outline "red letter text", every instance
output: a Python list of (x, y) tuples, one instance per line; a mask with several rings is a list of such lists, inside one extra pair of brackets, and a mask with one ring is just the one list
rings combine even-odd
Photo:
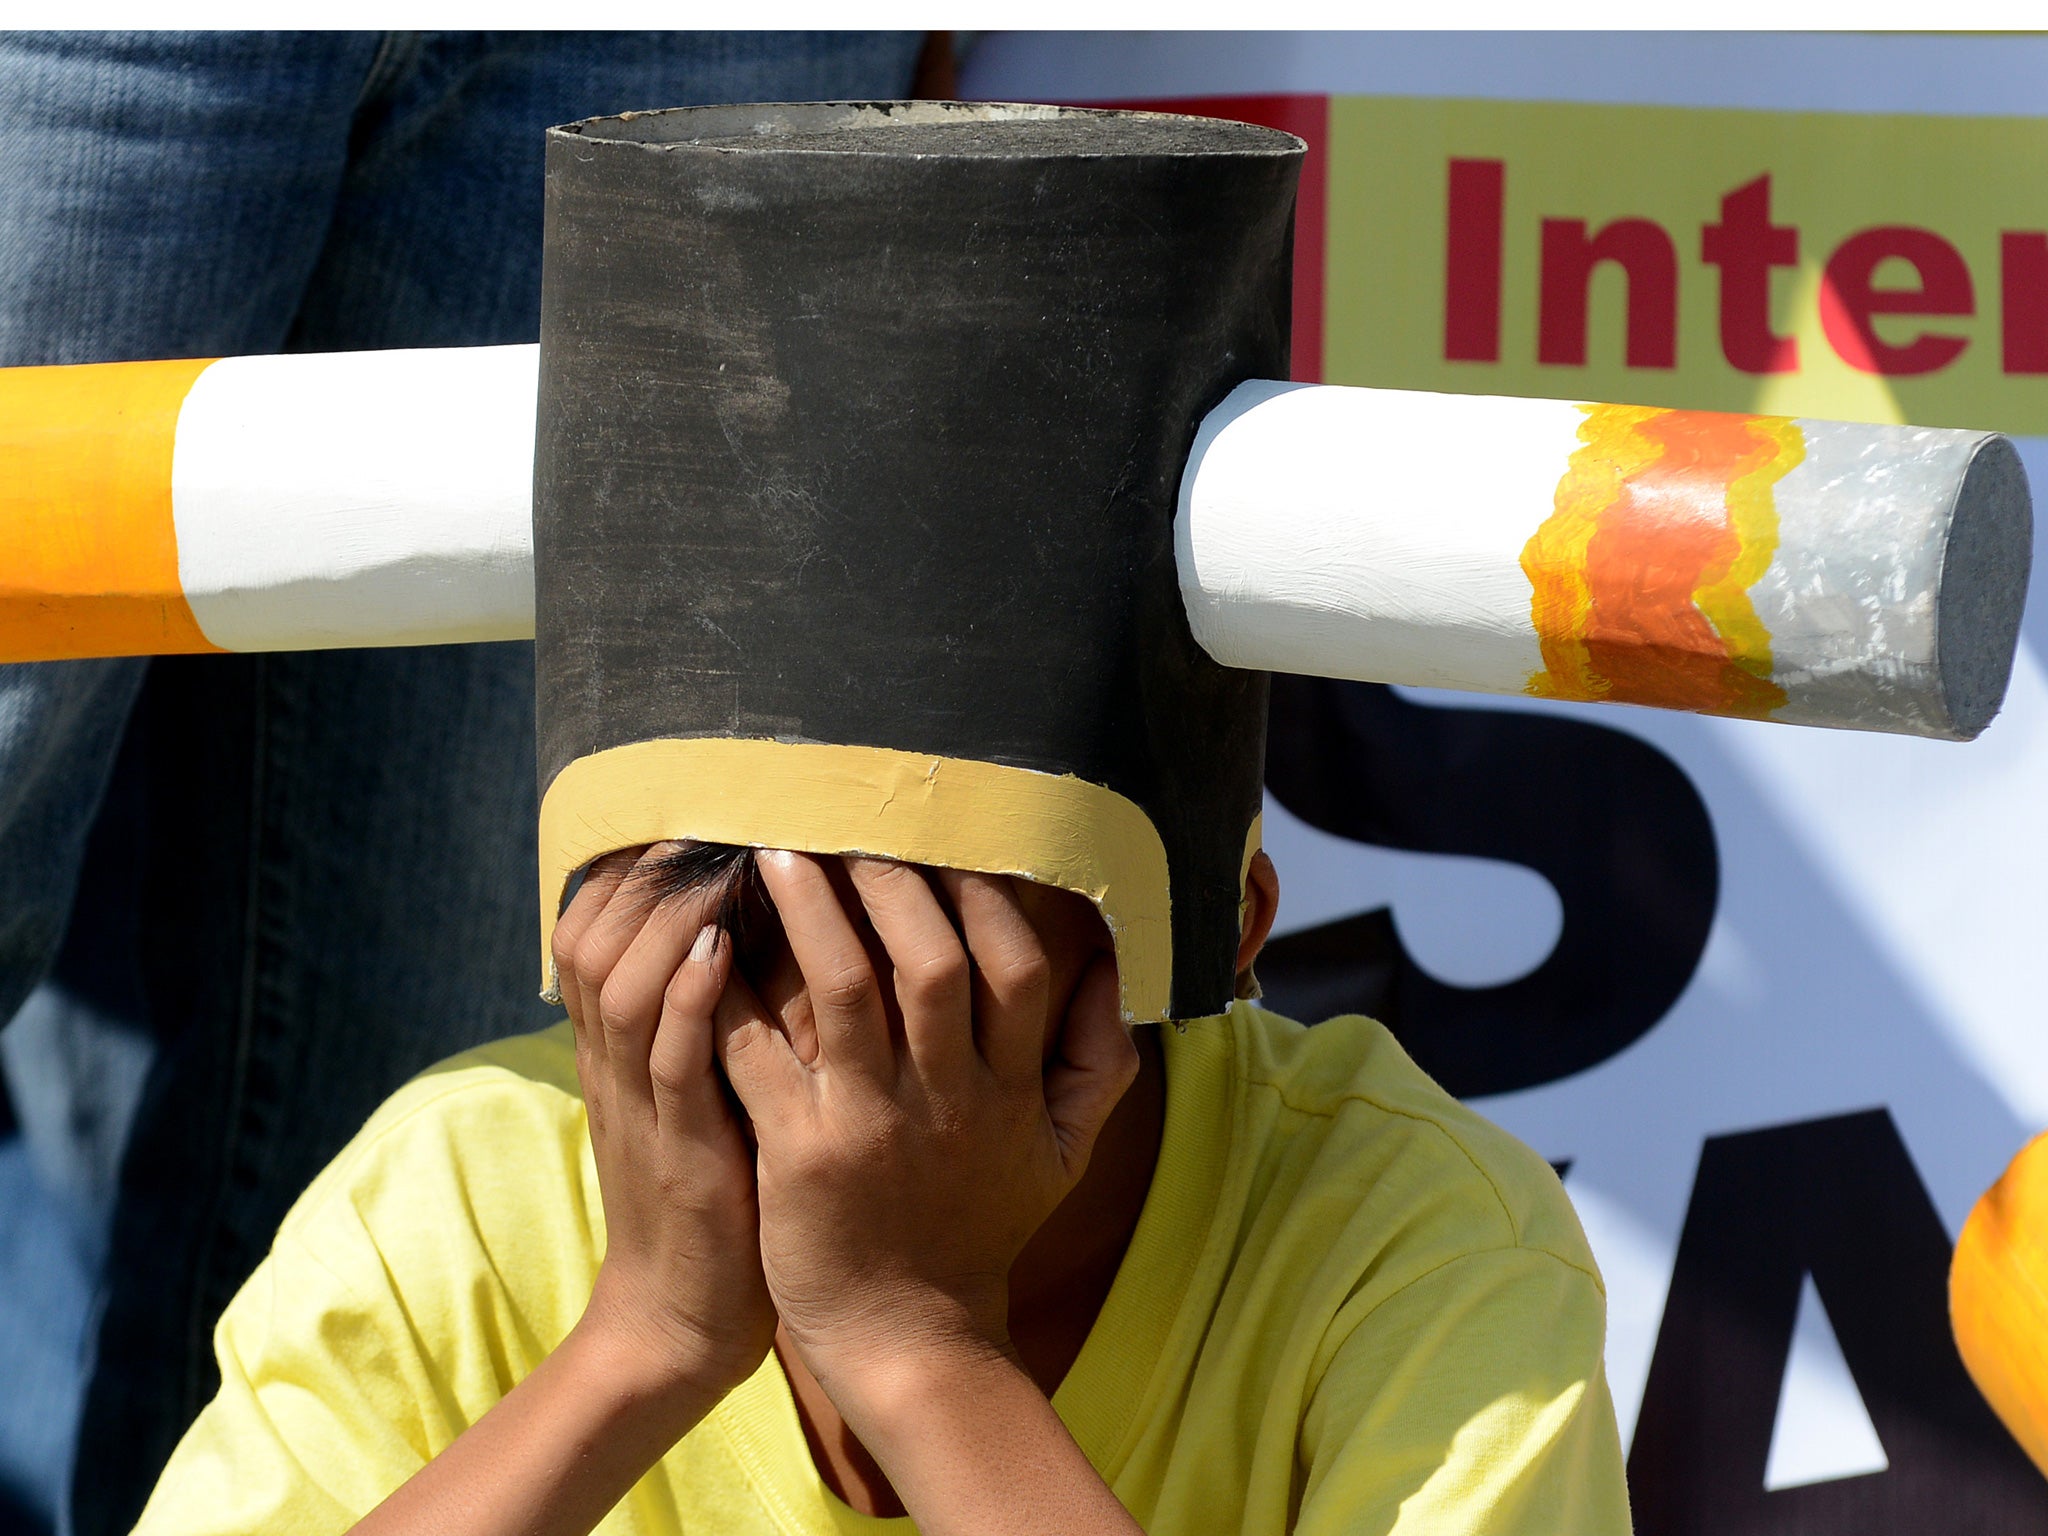
[[(1918, 375), (1946, 367), (1968, 346), (1968, 338), (1924, 332), (1905, 345), (1890, 345), (1877, 336), (1870, 320), (1875, 315), (1965, 316), (1975, 312), (1971, 275), (1959, 251), (1931, 231), (1908, 226), (1885, 226), (1860, 231), (1843, 242), (1827, 262), (1820, 309), (1822, 323), (1831, 345), (1846, 362), (1864, 371), (1888, 375)], [(1878, 266), (1891, 257), (1903, 258), (1915, 268), (1920, 283), (1913, 289), (1876, 289), (1871, 280)]]
[(1722, 197), (1720, 223), (1702, 229), (1701, 259), (1721, 268), (1719, 324), (1723, 353), (1731, 367), (1754, 374), (1796, 371), (1798, 365), (1796, 340), (1777, 336), (1770, 328), (1771, 268), (1796, 265), (1798, 258), (1797, 228), (1770, 223), (1770, 179), (1767, 174)]
[(1630, 367), (1672, 368), (1676, 360), (1676, 253), (1663, 227), (1647, 219), (1627, 218), (1610, 223), (1589, 240), (1584, 220), (1545, 219), (1542, 226), (1538, 356), (1541, 363), (1582, 366), (1586, 363), (1588, 294), (1594, 266), (1611, 260), (1622, 268), (1627, 278), (1626, 362)]
[(2048, 374), (2048, 234), (2007, 232), (2002, 235), (2002, 298), (2003, 370), (2009, 374)]
[(1504, 161), (1453, 159), (1449, 163), (1444, 304), (1444, 358), (1449, 361), (1497, 362), (1499, 358), (1504, 184)]

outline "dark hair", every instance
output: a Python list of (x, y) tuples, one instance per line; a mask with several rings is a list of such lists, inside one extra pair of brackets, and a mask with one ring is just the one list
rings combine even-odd
[(650, 909), (671, 900), (695, 894), (709, 894), (710, 902), (704, 919), (740, 936), (753, 898), (761, 893), (754, 848), (720, 843), (685, 841), (658, 855), (641, 858), (627, 878), (631, 895)]

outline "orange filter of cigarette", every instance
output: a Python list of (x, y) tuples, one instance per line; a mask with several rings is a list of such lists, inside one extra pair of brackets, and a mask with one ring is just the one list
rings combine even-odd
[(2021, 1151), (1997, 1183), (1981, 1197), (1965, 1224), (1953, 1257), (1950, 1275), (1951, 1324), (1958, 1349), (1979, 1390), (2035, 1464), (2048, 1475), (2048, 1135), (2042, 1135)]
[(1771, 562), (1779, 535), (1772, 487), (1804, 457), (1798, 424), (1779, 418), (1588, 404), (1576, 449), (1556, 490), (1554, 511), (1525, 546), (1521, 563), (1532, 587), (1531, 615), (1546, 666), (1527, 685), (1537, 696), (1627, 703), (1761, 719), (1786, 702), (1786, 694), (1772, 679), (1771, 637), (1746, 595)]
[(172, 468), (178, 416), (191, 386), (212, 359), (0, 369), (0, 653), (0, 661), (213, 651), (181, 589), (172, 496)]

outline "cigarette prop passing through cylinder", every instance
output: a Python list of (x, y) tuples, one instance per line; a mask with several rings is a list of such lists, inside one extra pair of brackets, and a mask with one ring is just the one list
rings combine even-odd
[[(1630, 703), (1781, 721), (1967, 740), (1997, 712), (2016, 645), (2032, 539), (2029, 499), (2015, 450), (1995, 434), (1615, 406), (1255, 382), (1242, 385), (1204, 420), (1183, 481), (1177, 533), (1181, 586), (1195, 638), (1226, 666), (1490, 692)], [(0, 660), (217, 650), (251, 651), (516, 638), (533, 634), (530, 504), (536, 363), (531, 346), (0, 370)]]

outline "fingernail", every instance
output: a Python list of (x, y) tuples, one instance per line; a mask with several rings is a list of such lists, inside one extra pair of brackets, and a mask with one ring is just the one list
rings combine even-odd
[(717, 924), (711, 923), (702, 927), (694, 942), (689, 955), (690, 960), (701, 963), (710, 960), (714, 953), (718, 942), (719, 929)]

